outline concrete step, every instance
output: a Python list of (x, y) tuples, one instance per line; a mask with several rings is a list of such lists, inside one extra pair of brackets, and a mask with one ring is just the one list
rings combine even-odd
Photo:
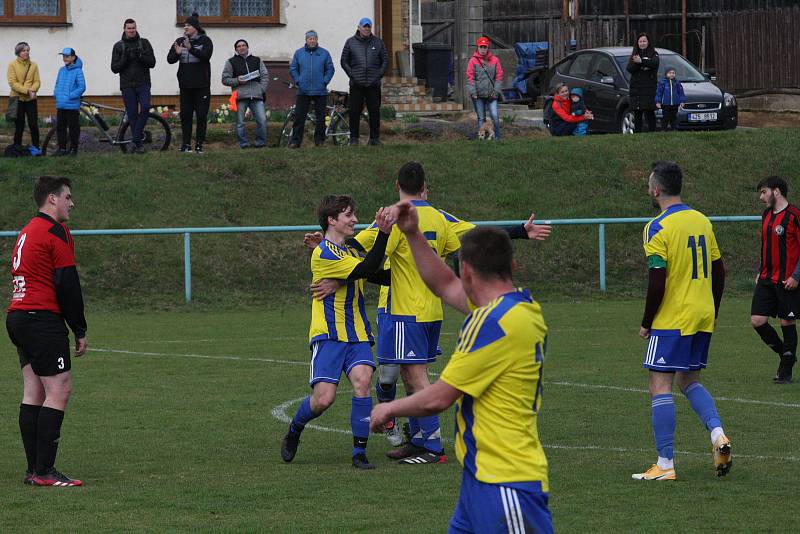
[(461, 111), (463, 107), (459, 104), (454, 102), (438, 103), (427, 102), (425, 103), (392, 104), (397, 112), (409, 113), (420, 112), (446, 112)]
[(424, 86), (412, 86), (384, 85), (381, 91), (383, 95), (400, 96), (427, 96), (427, 91)]
[(398, 104), (409, 103), (432, 103), (432, 99), (426, 95), (418, 96), (411, 96), (401, 95), (399, 96), (387, 95), (383, 94), (382, 101), (386, 103)]
[(419, 85), (418, 79), (415, 77), (387, 76), (383, 78), (383, 84), (406, 85)]

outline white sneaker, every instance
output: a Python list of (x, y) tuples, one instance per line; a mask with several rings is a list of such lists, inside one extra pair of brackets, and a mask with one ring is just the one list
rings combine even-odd
[(404, 442), (404, 437), (402, 432), (397, 423), (397, 419), (395, 418), (387, 424), (384, 434), (386, 437), (388, 442), (394, 447), (399, 447)]

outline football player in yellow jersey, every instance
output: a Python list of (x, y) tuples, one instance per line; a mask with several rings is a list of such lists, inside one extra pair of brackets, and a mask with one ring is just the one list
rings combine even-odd
[(371, 348), (373, 337), (365, 310), (362, 279), (378, 277), (392, 225), (379, 217), (381, 209), (375, 218), (383, 220), (373, 248), (363, 259), (356, 250), (346, 247), (345, 238), (353, 235), (356, 222), (355, 205), (351, 196), (330, 196), (324, 198), (318, 209), (319, 222), (325, 237), (314, 250), (311, 259), (312, 281), (328, 278), (345, 279), (345, 284), (323, 300), (313, 300), (309, 342), (312, 353), (309, 383), (313, 389), (311, 394), (302, 401), (290, 425), (281, 447), (281, 457), (286, 462), (291, 462), (296, 455), (300, 436), (306, 424), (323, 413), (334, 402), (337, 388), (342, 372), (346, 374), (354, 389), (351, 407), (351, 425), (353, 436), (352, 462), (354, 467), (361, 469), (373, 469), (366, 456), (369, 417), (372, 405), (371, 380), (374, 364)]
[(706, 367), (710, 342), (724, 288), (725, 270), (711, 223), (704, 215), (683, 203), (680, 196), (682, 187), (682, 170), (673, 162), (658, 161), (653, 166), (648, 191), (654, 205), (662, 212), (644, 227), (644, 246), (649, 268), (649, 283), (640, 334), (648, 343), (643, 365), (649, 372), (649, 389), (651, 396), (652, 425), (659, 459), (647, 471), (631, 475), (636, 480), (676, 480), (673, 453), (676, 418), (672, 394), (673, 382), (677, 374), (678, 386), (710, 433), (717, 476), (725, 476), (731, 467), (731, 443), (725, 434), (713, 398), (700, 382), (700, 371)]
[(456, 454), (463, 467), (460, 496), (449, 526), (449, 533), (553, 532), (551, 516), (547, 505), (549, 496), (547, 461), (537, 431), (537, 415), (541, 406), (541, 382), (547, 330), (540, 308), (527, 291), (516, 289), (512, 282), (513, 251), (508, 234), (496, 228), (475, 228), (461, 239), (460, 263), (461, 279), (457, 277), (431, 248), (419, 226), (418, 208), (411, 202), (403, 200), (387, 217), (397, 217), (397, 225), (405, 234), (419, 273), (427, 286), (446, 303), (469, 315), (462, 325), (456, 349), (438, 381), (432, 385), (405, 398), (377, 405), (372, 411), (370, 428), (378, 433), (387, 421), (399, 416), (423, 417), (439, 413), (456, 402)]

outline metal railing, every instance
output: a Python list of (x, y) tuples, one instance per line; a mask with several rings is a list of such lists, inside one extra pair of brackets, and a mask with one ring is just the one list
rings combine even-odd
[[(183, 235), (184, 245), (184, 280), (185, 302), (190, 304), (192, 297), (191, 249), (191, 234), (198, 234), (299, 232), (312, 232), (320, 230), (317, 225), (293, 225), (287, 226), (210, 227), (128, 229), (71, 230), (72, 236), (114, 236), (137, 235)], [(645, 224), (653, 218), (589, 218), (585, 219), (541, 219), (534, 221), (539, 224), (557, 225), (589, 225), (598, 227), (598, 241), (599, 289), (606, 292), (606, 225), (617, 224)], [(752, 222), (761, 220), (761, 216), (712, 216), (708, 218), (713, 222)], [(478, 226), (505, 226), (521, 224), (526, 221), (506, 221), (472, 221)], [(0, 231), (0, 237), (17, 237), (19, 231)], [(367, 224), (358, 224), (355, 229), (367, 228)]]

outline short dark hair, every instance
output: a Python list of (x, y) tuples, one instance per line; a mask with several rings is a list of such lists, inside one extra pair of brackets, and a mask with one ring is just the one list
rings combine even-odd
[(124, 21), (124, 26), (128, 25), (129, 24), (136, 24), (136, 22), (134, 19), (130, 18), (129, 18)]
[(497, 279), (510, 281), (512, 277), (513, 265), (513, 248), (509, 237), (506, 232), (494, 227), (477, 227), (465, 234), (461, 239), (461, 246), (459, 254), (460, 260), (469, 264), (482, 279)]
[(45, 203), (50, 194), (59, 194), (64, 187), (72, 188), (72, 184), (70, 179), (65, 177), (45, 176), (39, 176), (34, 183), (33, 197), (36, 203), (37, 207), (41, 208)]
[(780, 190), (782, 196), (786, 197), (788, 190), (788, 185), (785, 179), (776, 175), (763, 178), (758, 184), (756, 190), (758, 193), (763, 188), (775, 189), (776, 188)]
[(422, 192), (425, 184), (425, 171), (420, 163), (411, 161), (405, 164), (400, 168), (398, 176), (398, 182), (401, 190), (406, 193), (411, 195), (415, 195)]
[(355, 211), (356, 207), (355, 202), (352, 197), (345, 195), (326, 195), (322, 200), (317, 210), (319, 223), (324, 233), (328, 228), (328, 217), (337, 218), (339, 214), (351, 208)]
[(682, 186), (683, 172), (677, 163), (669, 161), (656, 161), (652, 166), (652, 173), (655, 179), (658, 183), (663, 193), (669, 196), (676, 196), (681, 194)]

